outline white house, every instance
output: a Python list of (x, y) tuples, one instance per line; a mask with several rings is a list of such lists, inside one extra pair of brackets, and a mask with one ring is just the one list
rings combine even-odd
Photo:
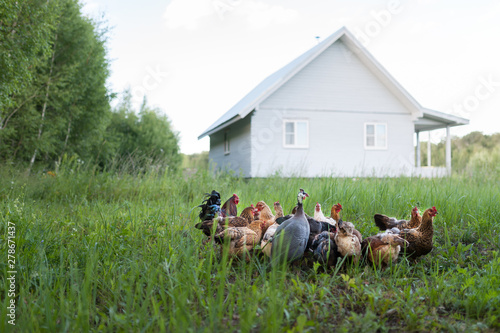
[[(326, 39), (263, 81), (198, 137), (210, 136), (210, 147), (209, 158), (216, 168), (233, 170), (247, 177), (265, 177), (277, 173), (284, 176), (302, 176), (306, 177), (327, 176), (389, 176), (422, 174), (427, 175), (442, 175), (451, 169), (450, 127), (468, 124), (466, 119), (424, 108), (387, 72), (346, 28), (342, 28)], [(420, 163), (419, 132), (447, 128), (446, 168), (421, 168)], [(415, 159), (414, 133), (417, 137), (417, 159)]]

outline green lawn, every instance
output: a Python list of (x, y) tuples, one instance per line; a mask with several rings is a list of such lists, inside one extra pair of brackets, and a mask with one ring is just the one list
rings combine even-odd
[[(0, 331), (37, 332), (121, 331), (172, 332), (260, 331), (264, 332), (307, 331), (399, 332), (404, 331), (500, 331), (500, 189), (498, 175), (435, 179), (402, 178), (384, 179), (323, 179), (280, 178), (247, 180), (228, 176), (212, 176), (202, 171), (186, 179), (181, 176), (148, 174), (136, 176), (72, 171), (68, 166), (55, 176), (40, 173), (27, 178), (13, 171), (0, 171), (1, 288), (2, 317)], [(316, 202), (320, 202), (326, 213), (334, 202), (343, 204), (343, 219), (354, 223), (365, 237), (377, 233), (372, 214), (383, 213), (391, 216), (408, 217), (412, 207), (417, 204), (422, 210), (435, 205), (440, 213), (435, 219), (434, 250), (413, 264), (401, 258), (397, 264), (383, 271), (362, 265), (325, 271), (323, 267), (272, 269), (267, 259), (255, 256), (249, 263), (228, 258), (227, 253), (220, 254), (211, 244), (203, 245), (204, 235), (194, 227), (199, 209), (190, 210), (201, 202), (204, 193), (216, 189), (222, 194), (223, 201), (236, 192), (240, 197), (239, 210), (262, 199), (269, 204), (279, 199), (287, 213), (295, 205), (297, 192), (301, 186), (311, 195), (305, 203), (306, 213), (312, 214)], [(6, 310), (11, 299), (8, 295), (8, 222), (15, 225), (16, 261), (16, 326), (9, 325)]]

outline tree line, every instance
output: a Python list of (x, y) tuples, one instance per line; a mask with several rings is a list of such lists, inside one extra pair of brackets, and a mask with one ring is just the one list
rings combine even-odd
[(2, 162), (24, 167), (29, 171), (36, 167), (55, 170), (68, 155), (83, 162), (92, 163), (102, 169), (126, 165), (136, 170), (150, 166), (174, 170), (180, 167), (179, 139), (168, 118), (158, 109), (148, 106), (145, 100), (138, 110), (134, 110), (129, 92), (125, 92), (116, 107), (112, 108), (110, 102), (117, 96), (106, 86), (110, 73), (106, 47), (108, 30), (104, 23), (84, 16), (81, 11), (81, 5), (78, 0), (26, 0), (22, 1), (0, 0), (0, 158)]
[[(496, 175), (500, 174), (500, 133), (488, 135), (476, 131), (468, 134), (462, 137), (453, 137), (451, 141), (452, 161), (452, 169), (455, 174), (468, 174), (483, 173)], [(446, 142), (444, 138), (442, 141), (436, 144), (431, 143), (431, 162), (433, 166), (445, 166), (445, 158)], [(422, 166), (427, 165), (427, 142), (421, 142), (421, 148)]]

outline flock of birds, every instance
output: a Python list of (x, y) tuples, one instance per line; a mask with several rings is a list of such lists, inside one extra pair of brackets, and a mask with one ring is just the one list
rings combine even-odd
[(220, 194), (215, 190), (207, 194), (200, 207), (199, 217), (201, 221), (194, 226), (202, 231), (207, 237), (218, 244), (229, 242), (229, 251), (231, 255), (248, 258), (258, 249), (271, 259), (271, 264), (296, 261), (305, 256), (312, 257), (314, 261), (334, 267), (339, 260), (356, 263), (362, 258), (366, 258), (367, 262), (385, 267), (395, 262), (401, 253), (413, 259), (431, 252), (433, 245), (433, 219), (437, 214), (436, 207), (428, 208), (421, 216), (416, 206), (411, 212), (411, 220), (399, 220), (380, 214), (374, 214), (374, 220), (381, 233), (364, 238), (351, 222), (344, 221), (338, 216), (343, 206), (339, 203), (333, 205), (330, 212), (330, 217), (326, 217), (321, 210), (321, 205), (317, 203), (312, 217), (304, 213), (303, 200), (310, 196), (301, 188), (297, 197), (297, 204), (289, 215), (285, 216), (279, 202), (274, 202), (274, 215), (268, 205), (263, 201), (245, 208), (238, 217), (237, 210), (239, 197), (235, 194), (222, 205)]

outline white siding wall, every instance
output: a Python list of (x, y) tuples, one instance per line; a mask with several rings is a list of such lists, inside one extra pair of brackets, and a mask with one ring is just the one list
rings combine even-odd
[[(252, 142), (251, 176), (256, 177), (267, 176), (278, 171), (285, 176), (295, 175), (308, 176), (381, 176), (405, 174), (409, 175), (414, 167), (414, 152), (413, 141), (414, 125), (409, 111), (399, 101), (341, 42), (337, 41), (262, 103), (252, 118), (251, 130)], [(309, 149), (291, 149), (283, 147), (283, 119), (309, 119)], [(388, 150), (364, 150), (364, 122), (381, 122), (387, 124)]]
[[(233, 170), (239, 175), (241, 171), (243, 176), (248, 177), (250, 176), (251, 161), (250, 136), (250, 115), (225, 129), (210, 136), (210, 147), (209, 158), (213, 167), (217, 170), (221, 169), (226, 170)], [(227, 129), (227, 131), (230, 142), (230, 154), (224, 154), (224, 133)]]

